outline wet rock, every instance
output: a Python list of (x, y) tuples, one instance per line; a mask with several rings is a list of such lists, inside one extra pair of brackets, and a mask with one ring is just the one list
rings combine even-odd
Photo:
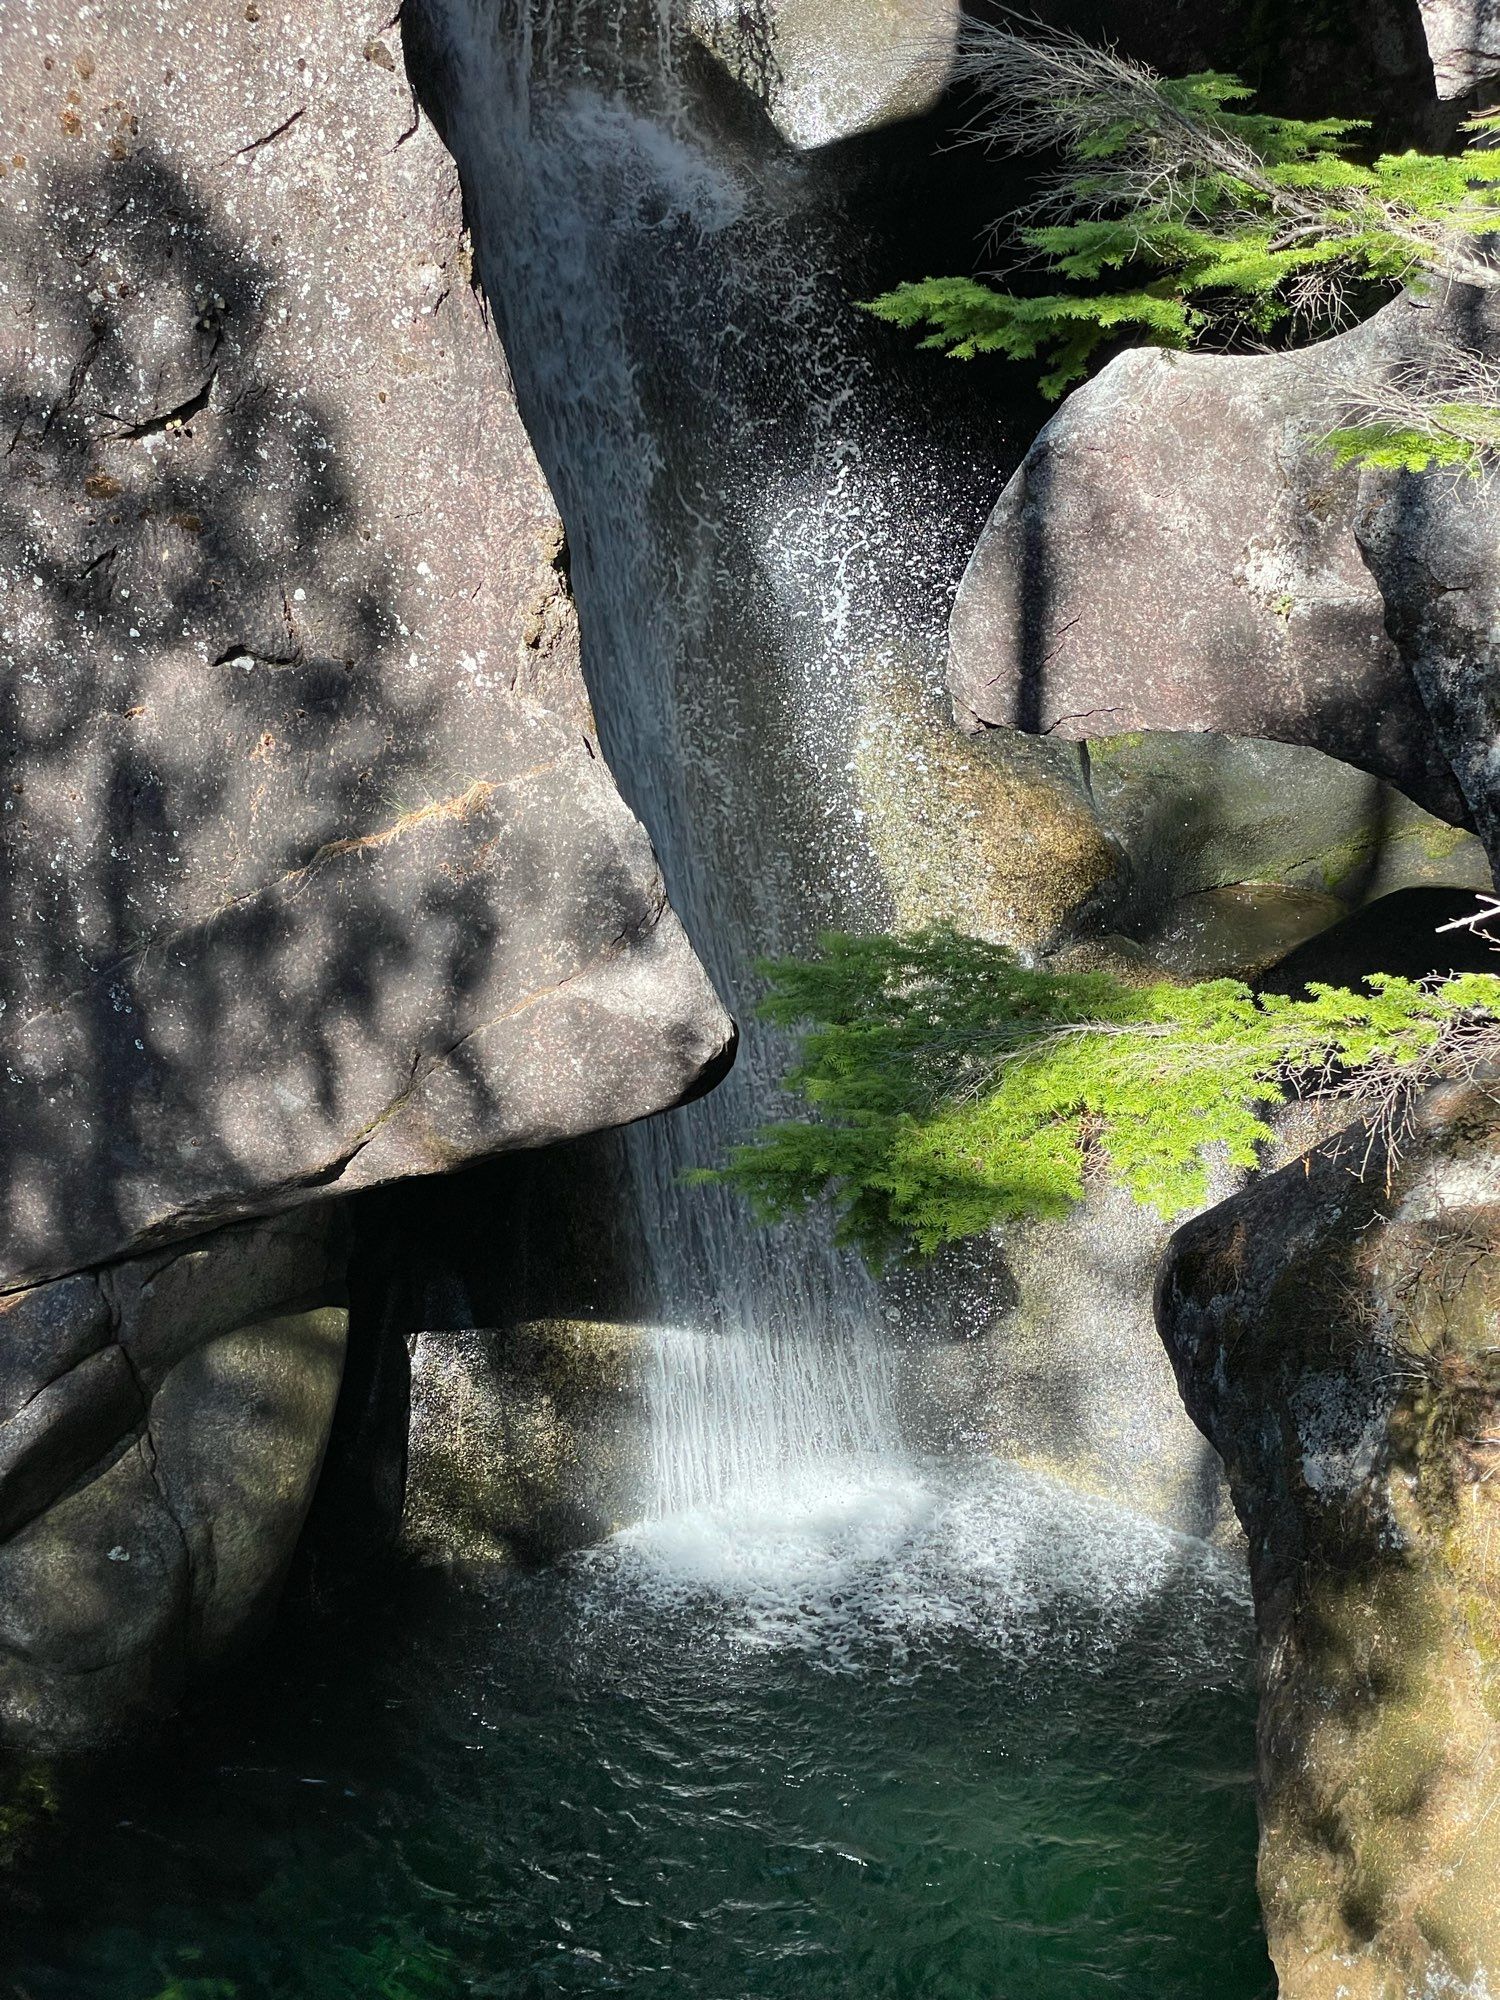
[(1472, 916), (1477, 905), (1473, 894), (1457, 889), (1411, 887), (1377, 900), (1291, 952), (1256, 981), (1261, 991), (1296, 995), (1313, 982), (1351, 987), (1378, 970), (1414, 980), (1474, 971), (1492, 973), (1500, 969), (1500, 955), (1494, 945), (1471, 929), (1452, 930), (1445, 927)]
[(270, 1618), (311, 1500), (340, 1387), (345, 1337), (342, 1212), (328, 1207), (241, 1225), (188, 1245), (10, 1295), (0, 1326), (0, 1735), (35, 1746), (81, 1747), (121, 1734), (173, 1705), (189, 1681), (242, 1649)]
[(995, 726), (970, 735), (955, 728), (948, 706), (913, 670), (889, 660), (869, 663), (858, 677), (865, 696), (851, 759), (867, 829), (900, 925), (946, 921), (1029, 952), (1070, 954), (1102, 945), (1143, 972), (1191, 977), (1254, 974), (1361, 905), (1411, 886), (1485, 889), (1491, 877), (1479, 840), (1425, 813), (1389, 784), (1305, 747), (1182, 732), (1141, 732), (1079, 744)]
[(798, 148), (816, 147), (925, 113), (939, 101), (947, 82), (961, 20), (961, 0), (774, 0), (770, 6), (744, 7), (739, 0), (692, 0), (688, 20), (694, 33), (743, 85), (760, 97), (778, 131)]
[(1500, 1602), (1492, 1556), (1500, 1494), (1494, 1479), (1500, 1410), (1494, 1327), (1500, 1304), (1500, 1111), (1486, 1084), (1432, 1090), (1404, 1127), (1356, 1126), (1187, 1224), (1175, 1237), (1158, 1283), (1157, 1318), (1189, 1411), (1223, 1459), (1249, 1543), (1260, 1640), (1259, 1790), (1262, 1831), (1260, 1882), (1270, 1944), (1287, 2000), (1399, 2000), (1412, 1993), (1487, 1992), (1500, 1971), (1500, 1835), (1492, 1808), (1500, 1773)]
[(947, 703), (923, 684), (917, 672), (890, 661), (870, 660), (857, 678), (863, 700), (852, 760), (865, 825), (900, 927), (946, 922), (1025, 950), (1047, 950), (1116, 900), (1125, 859), (1094, 811), (1077, 747), (996, 731), (977, 741), (956, 729)]
[[(1441, 306), (1403, 298), (1351, 333), (1298, 353), (1234, 358), (1131, 350), (1070, 397), (1039, 437), (996, 508), (966, 573), (951, 622), (950, 682), (964, 720), (1081, 740), (1139, 729), (1203, 731), (1307, 745), (1385, 779), (1442, 820), (1490, 826), (1476, 764), (1490, 741), (1476, 714), (1488, 684), (1482, 567), (1500, 505), (1483, 485), (1339, 471), (1319, 442), (1348, 412), (1352, 392), (1427, 355), (1439, 337), (1487, 344), (1491, 308), (1458, 292)], [(1453, 612), (1434, 611), (1409, 580), (1427, 545), (1453, 536), (1462, 575)], [(1460, 695), (1452, 663), (1462, 656), (1481, 693)]]
[(645, 1115), (691, 1091), (725, 1055), (731, 1030), (667, 905), (648, 839), (620, 800), (594, 746), (556, 513), (517, 416), (501, 354), (471, 284), (456, 172), (406, 83), (399, 31), (374, 7), (236, 8), (194, 20), (113, 3), (104, 8), (22, 9), (8, 26), (0, 101), (8, 139), (0, 225), (0, 421), (9, 451), (0, 518), (0, 793), (7, 855), (0, 891), (6, 1067), (0, 1077), (0, 1288), (51, 1277), (227, 1220)]
[(1492, 0), (1418, 0), (1439, 98), (1458, 99), (1500, 74), (1500, 7)]
[(645, 1343), (640, 1329), (594, 1321), (517, 1323), (506, 1328), (423, 1331), (412, 1348), (413, 1416), (402, 1542), (419, 1559), (482, 1565), (546, 1559), (601, 1540), (639, 1514), (646, 1498), (649, 1457), (644, 1401)]

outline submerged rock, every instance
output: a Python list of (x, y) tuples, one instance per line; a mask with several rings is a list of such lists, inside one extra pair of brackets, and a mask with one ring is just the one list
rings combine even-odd
[(22, 8), (8, 24), (0, 102), (7, 134), (0, 387), (9, 452), (0, 527), (5, 983), (6, 1066), (0, 1080), (0, 1288), (52, 1276), (220, 1222), (642, 1116), (691, 1092), (726, 1058), (732, 1030), (667, 903), (650, 842), (619, 797), (593, 741), (555, 511), (517, 415), (501, 353), (471, 283), (456, 171), (408, 87), (389, 9), (325, 5), (188, 16), (112, 3), (103, 8)]
[(79, 1274), (8, 1297), (0, 1308), (0, 1735), (34, 1745), (75, 1748), (115, 1735), (171, 1707), (191, 1677), (229, 1658), (255, 1636), (273, 1611), (317, 1480), (342, 1375), (345, 1332), (342, 1213), (327, 1207), (229, 1229), (197, 1244)]
[[(1459, 291), (1441, 305), (1405, 297), (1350, 333), (1297, 353), (1231, 358), (1135, 349), (1072, 395), (1039, 436), (996, 508), (968, 568), (952, 616), (949, 678), (962, 719), (1080, 740), (1140, 729), (1205, 731), (1312, 746), (1388, 781), (1443, 820), (1478, 825), (1496, 859), (1488, 710), (1491, 657), (1488, 578), (1500, 553), (1500, 504), (1491, 488), (1454, 476), (1374, 475), (1339, 469), (1320, 443), (1364, 386), (1421, 362), (1441, 338), (1482, 345), (1492, 338), (1489, 303)], [(1438, 546), (1454, 572), (1438, 608), (1416, 574)]]
[(1485, 1083), (1433, 1089), (1405, 1124), (1355, 1126), (1189, 1223), (1175, 1237), (1158, 1283), (1157, 1318), (1189, 1410), (1223, 1459), (1249, 1543), (1260, 1640), (1259, 1788), (1262, 1831), (1260, 1882), (1270, 1944), (1287, 2000), (1403, 2000), (1410, 1994), (1487, 1992), (1500, 1972), (1500, 1827), (1492, 1810), (1500, 1775), (1500, 1587), (1492, 1552), (1500, 1516), (1500, 1376), (1494, 1330), (1500, 1307), (1500, 1107)]

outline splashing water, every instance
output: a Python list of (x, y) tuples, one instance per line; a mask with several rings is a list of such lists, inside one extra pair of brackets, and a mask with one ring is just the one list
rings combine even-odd
[(1154, 1633), (1162, 1672), (1206, 1681), (1222, 1670), (1223, 1633), (1235, 1614), (1248, 1621), (1248, 1589), (1236, 1559), (1038, 1474), (988, 1458), (913, 1459), (899, 1465), (810, 1459), (792, 1475), (752, 1478), (711, 1506), (690, 1483), (686, 1503), (638, 1524), (574, 1560), (595, 1622), (641, 1626), (679, 1615), (693, 1622), (695, 1646), (790, 1650), (829, 1671), (906, 1675), (972, 1653), (1017, 1660), (1064, 1654), (1104, 1667), (1128, 1639), (1138, 1643), (1161, 1605), (1172, 1603), (1171, 1621)]
[(812, 1509), (876, 1467), (902, 1462), (893, 1415), (895, 1404), (892, 1357), (885, 1346), (811, 1341), (773, 1328), (754, 1333), (659, 1329), (650, 1356), (646, 1387), (655, 1518), (700, 1514), (751, 1520), (768, 1504), (783, 1510), (791, 1496)]
[(821, 929), (886, 925), (891, 904), (868, 840), (852, 756), (877, 659), (900, 654), (937, 673), (948, 596), (995, 481), (956, 476), (926, 439), (923, 413), (895, 411), (862, 352), (866, 332), (838, 270), (850, 251), (830, 169), (766, 143), (728, 135), (697, 99), (678, 10), (656, 0), (447, 0), (446, 132), (463, 166), (481, 271), (501, 325), (521, 407), (566, 521), (590, 683), (605, 755), (658, 845), (674, 905), (745, 1032), (736, 1073), (704, 1102), (619, 1138), (633, 1234), (660, 1326), (653, 1405), (656, 1512), (716, 1503), (730, 1487), (801, 1476), (817, 1460), (901, 1463), (887, 1329), (875, 1283), (818, 1222), (760, 1231), (726, 1190), (682, 1187), (683, 1169), (715, 1161), (777, 1110), (784, 1041), (753, 1022), (759, 956), (808, 948)]

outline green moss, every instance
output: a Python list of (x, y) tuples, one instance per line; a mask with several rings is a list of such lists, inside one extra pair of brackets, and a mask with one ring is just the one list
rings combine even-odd
[(965, 736), (901, 663), (871, 662), (859, 682), (866, 696), (852, 763), (869, 836), (890, 896), (897, 929), (947, 921), (1024, 949), (1045, 949), (1118, 874), (1120, 857), (1098, 824), (1081, 787), (1076, 749), (993, 731), (981, 739)]
[(1403, 830), (1399, 837), (1415, 840), (1430, 859), (1444, 860), (1474, 841), (1474, 836), (1463, 828), (1449, 825), (1434, 818), (1427, 818), (1407, 830)]

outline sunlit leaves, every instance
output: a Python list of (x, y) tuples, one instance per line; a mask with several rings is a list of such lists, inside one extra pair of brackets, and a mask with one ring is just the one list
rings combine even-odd
[(1379, 974), (1360, 992), (1315, 985), (1304, 999), (1257, 995), (1237, 980), (1133, 987), (1102, 973), (1064, 974), (1026, 968), (1006, 949), (943, 928), (901, 937), (827, 937), (819, 959), (770, 964), (766, 1017), (801, 1034), (799, 1057), (784, 1085), (811, 1114), (767, 1127), (716, 1175), (746, 1194), (763, 1220), (782, 1218), (823, 1199), (833, 1204), (841, 1237), (877, 1262), (902, 1252), (924, 1253), (1013, 1217), (1062, 1214), (1082, 1196), (1090, 1172), (1104, 1173), (1168, 1217), (1202, 1201), (1207, 1193), (1210, 1149), (1249, 1169), (1272, 1134), (1266, 1115), (1291, 1080), (1337, 1071), (1345, 1076), (1377, 1063), (1389, 1074), (1421, 1065), (1456, 1019), (1500, 1018), (1500, 977), (1474, 974), (1433, 987)]

